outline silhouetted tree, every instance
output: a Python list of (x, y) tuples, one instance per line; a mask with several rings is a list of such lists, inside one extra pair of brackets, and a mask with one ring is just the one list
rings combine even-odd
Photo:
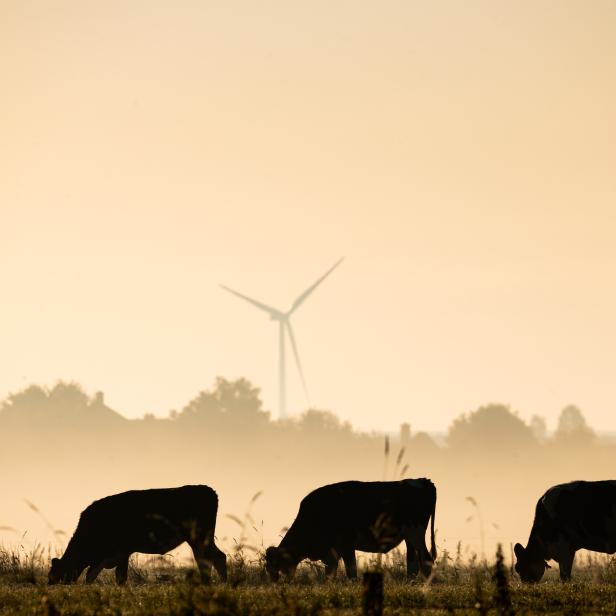
[(526, 449), (536, 445), (537, 441), (530, 427), (506, 406), (499, 404), (491, 404), (480, 408), (473, 412), (461, 416), (455, 419), (448, 431), (447, 440), (449, 447), (456, 449), (477, 450), (478, 454), (490, 449), (514, 451)]
[(349, 422), (342, 422), (334, 413), (324, 410), (310, 409), (301, 415), (298, 421), (298, 425), (301, 430), (312, 432), (341, 432), (352, 433), (352, 428)]
[(592, 442), (595, 437), (593, 430), (589, 427), (580, 409), (574, 405), (569, 405), (563, 408), (559, 417), (557, 429), (554, 435), (554, 443), (570, 446), (568, 445), (586, 445)]
[(546, 422), (544, 418), (538, 415), (532, 415), (530, 422), (530, 427), (535, 437), (538, 441), (542, 443), (546, 441), (547, 435), (547, 426)]
[(21, 425), (36, 426), (84, 426), (93, 425), (98, 426), (112, 422), (121, 422), (126, 421), (123, 417), (105, 405), (102, 394), (98, 392), (91, 400), (78, 383), (67, 383), (59, 380), (52, 388), (45, 388), (40, 386), (32, 385), (21, 391), (10, 395), (2, 404), (0, 408), (0, 421)]
[(71, 413), (78, 412), (84, 409), (88, 406), (90, 401), (80, 385), (74, 382), (68, 383), (59, 380), (47, 393), (48, 403), (48, 407), (53, 411), (57, 410), (58, 412)]
[(408, 446), (409, 450), (412, 455), (429, 456), (438, 454), (440, 448), (431, 436), (427, 432), (419, 431), (411, 439)]
[(3, 401), (0, 410), (0, 416), (3, 418), (18, 418), (25, 415), (33, 416), (45, 412), (47, 401), (47, 392), (43, 387), (36, 385), (32, 385), (21, 391), (10, 395)]
[(177, 416), (178, 421), (201, 421), (217, 423), (238, 423), (250, 426), (256, 423), (262, 424), (268, 420), (270, 414), (262, 410), (262, 401), (260, 397), (260, 389), (255, 387), (246, 379), (242, 378), (230, 381), (222, 377), (217, 377), (212, 391), (201, 391)]

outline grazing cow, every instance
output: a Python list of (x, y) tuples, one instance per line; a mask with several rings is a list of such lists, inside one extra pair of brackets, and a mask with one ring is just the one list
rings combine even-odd
[[(289, 576), (293, 574), (299, 562), (306, 558), (324, 561), (328, 577), (336, 572), (339, 560), (343, 559), (347, 576), (352, 579), (357, 577), (355, 550), (370, 552), (386, 553), (405, 540), (407, 549), (407, 576), (415, 576), (421, 567), (422, 575), (429, 576), (436, 553), (434, 538), (434, 522), (436, 499), (436, 488), (429, 479), (407, 479), (400, 481), (378, 482), (349, 481), (323, 486), (308, 494), (301, 502), (297, 517), (278, 546), (267, 548), (265, 558), (267, 571), (272, 581), (277, 581), (281, 572)], [(425, 546), (425, 534), (431, 517), (431, 552)]]
[(559, 563), (561, 581), (569, 580), (576, 550), (585, 549), (610, 554), (616, 552), (616, 481), (576, 481), (551, 487), (537, 502), (534, 521), (526, 548), (517, 542), (514, 548), (516, 559), (515, 569), (524, 582), (539, 582), (548, 566), (546, 561), (552, 559)]
[(176, 488), (141, 490), (130, 491), (110, 496), (93, 502), (81, 514), (77, 528), (62, 558), (53, 558), (49, 578), (49, 584), (74, 582), (87, 566), (86, 583), (92, 583), (103, 568), (115, 568), (115, 574), (118, 584), (124, 584), (127, 579), (129, 558), (132, 553), (164, 554), (186, 541), (191, 547), (203, 580), (208, 582), (212, 564), (222, 579), (227, 580), (226, 556), (215, 544), (214, 536), (219, 498), (214, 490), (204, 485), (189, 485)]

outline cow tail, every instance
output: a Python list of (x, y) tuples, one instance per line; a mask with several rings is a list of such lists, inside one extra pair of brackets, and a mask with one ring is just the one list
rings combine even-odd
[(436, 489), (433, 485), (434, 491), (434, 496), (432, 505), (431, 520), (431, 548), (430, 552), (433, 560), (435, 560), (437, 556), (437, 552), (435, 542), (435, 533), (434, 529), (435, 521), (436, 499)]

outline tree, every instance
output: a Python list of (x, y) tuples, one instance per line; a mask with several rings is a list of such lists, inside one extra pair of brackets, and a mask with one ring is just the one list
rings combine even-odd
[(568, 405), (562, 409), (558, 422), (558, 426), (554, 436), (555, 443), (569, 445), (586, 445), (593, 441), (595, 437), (593, 430), (589, 427), (580, 409), (574, 405)]
[(47, 407), (52, 414), (63, 415), (75, 415), (85, 410), (89, 405), (90, 401), (80, 385), (76, 383), (67, 383), (59, 380), (51, 389), (47, 391)]
[(410, 441), (409, 446), (409, 451), (414, 455), (426, 456), (429, 460), (429, 456), (436, 455), (439, 451), (439, 446), (431, 436), (427, 432), (420, 431), (415, 434)]
[(212, 390), (201, 391), (177, 416), (179, 421), (198, 421), (232, 423), (242, 423), (246, 425), (252, 425), (267, 422), (270, 413), (263, 411), (259, 388), (253, 386), (248, 379), (242, 378), (232, 381), (217, 376)]
[(342, 422), (335, 414), (330, 411), (314, 409), (308, 409), (299, 419), (298, 424), (301, 430), (312, 432), (342, 432), (351, 433), (352, 429), (350, 422)]
[(105, 405), (102, 393), (98, 392), (93, 398), (89, 398), (78, 383), (58, 381), (52, 388), (43, 387), (36, 385), (32, 385), (21, 391), (10, 395), (2, 404), (0, 408), (0, 419), (21, 425), (40, 426), (74, 426), (92, 424), (101, 425), (111, 422), (126, 421), (123, 417)]
[(545, 442), (547, 435), (547, 425), (545, 420), (542, 416), (536, 415), (532, 415), (530, 422), (530, 427), (536, 439), (540, 442)]
[(47, 401), (47, 392), (45, 388), (37, 385), (32, 385), (21, 391), (10, 395), (3, 402), (0, 411), (0, 419), (12, 421), (19, 421), (28, 418), (41, 418), (45, 416)]
[(536, 445), (537, 441), (530, 427), (506, 406), (501, 404), (492, 404), (481, 407), (473, 412), (461, 416), (455, 419), (448, 432), (447, 439), (447, 444), (454, 449), (476, 450), (480, 453), (487, 450), (498, 450), (519, 451)]

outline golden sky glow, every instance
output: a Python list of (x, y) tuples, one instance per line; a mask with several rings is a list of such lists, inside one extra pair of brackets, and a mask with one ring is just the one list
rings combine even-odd
[[(262, 388), (267, 408), (276, 410), (276, 325), (253, 308), (218, 289), (220, 282), (282, 309), (343, 254), (346, 260), (294, 317), (294, 326), (313, 402), (367, 428), (390, 429), (407, 420), (417, 429), (443, 429), (459, 413), (493, 400), (509, 403), (525, 417), (543, 413), (552, 425), (562, 405), (577, 403), (595, 428), (616, 429), (616, 241), (616, 1), (529, 1), (243, 2), (77, 1), (33, 2), (0, 0), (0, 278), (2, 285), (0, 332), (0, 398), (30, 382), (51, 383), (58, 378), (79, 380), (88, 390), (103, 389), (111, 406), (131, 417), (180, 407), (218, 375), (247, 377)], [(289, 362), (289, 409), (296, 413), (306, 407), (299, 380)]]

